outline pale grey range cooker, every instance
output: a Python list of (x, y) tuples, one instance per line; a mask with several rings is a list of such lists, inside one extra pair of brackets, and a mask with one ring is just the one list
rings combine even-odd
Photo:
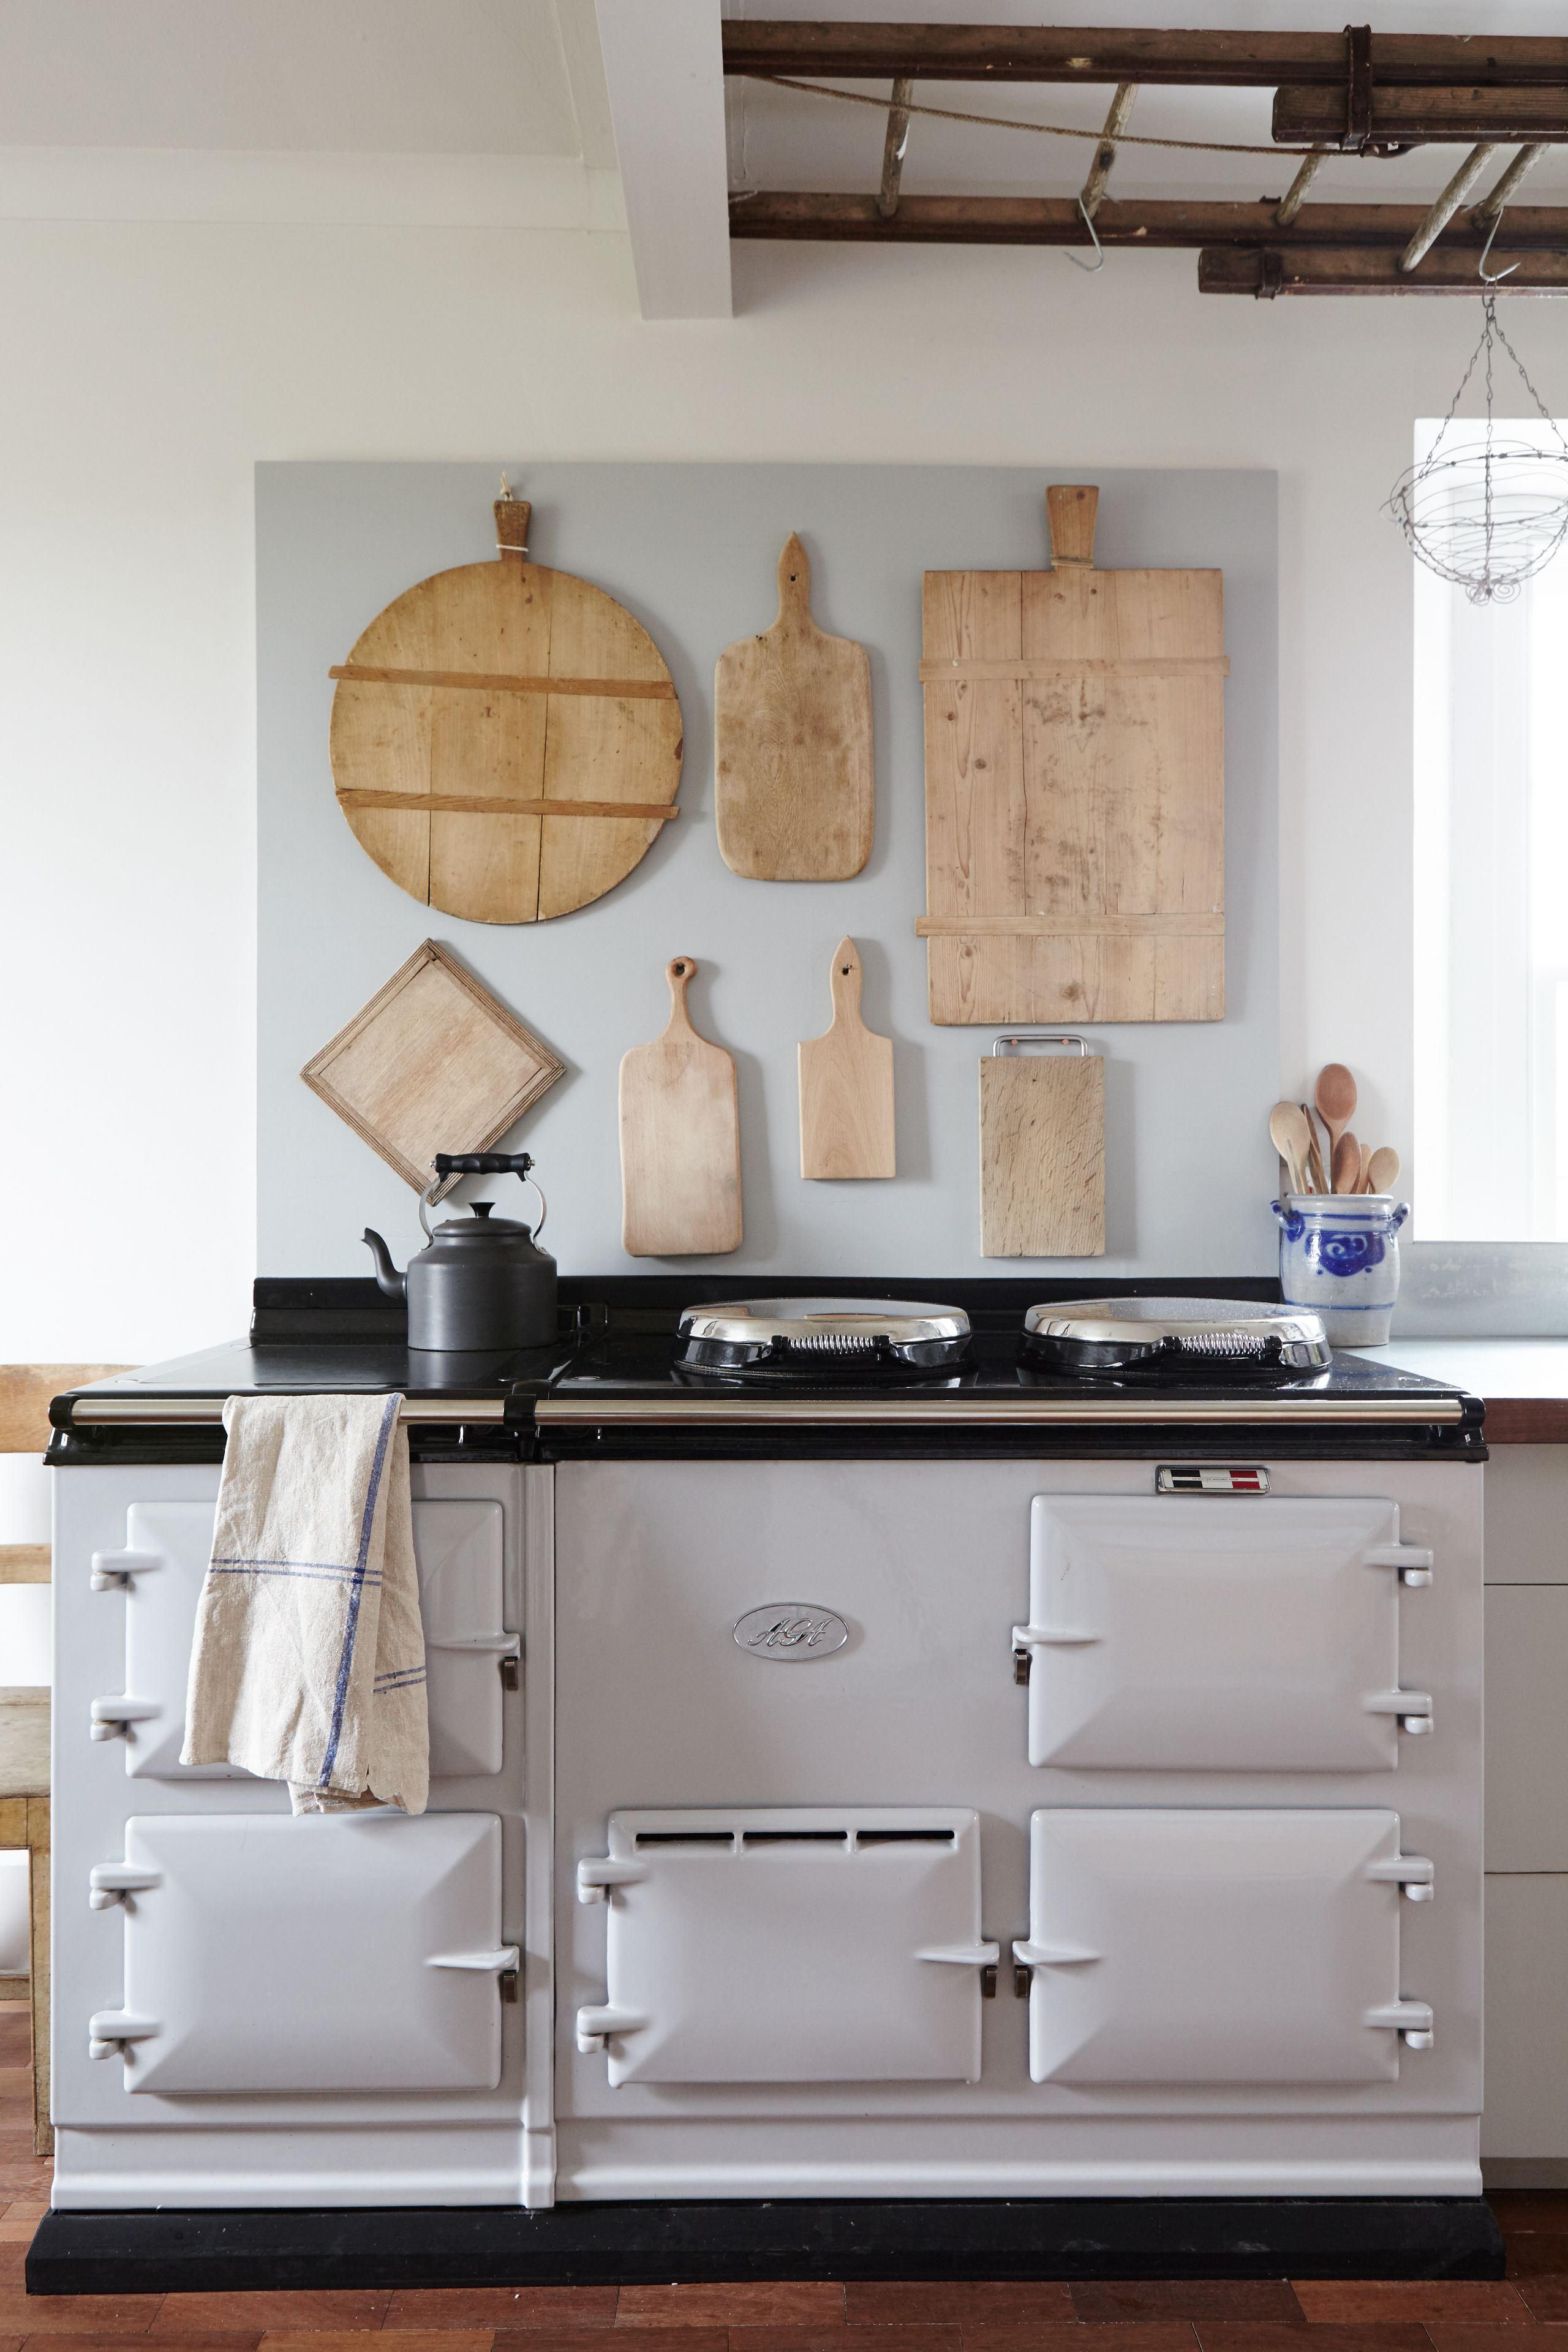
[[(1033, 2274), (1068, 2268), (1493, 2271), (1499, 2245), (1481, 2196), (1481, 1407), (1462, 1393), (1337, 1354), (1252, 1283), (1242, 1300), (1112, 1298), (1067, 1314), (1041, 1284), (859, 1285), (847, 1302), (796, 1283), (752, 1303), (658, 1277), (567, 1285), (562, 1341), (535, 1357), (416, 1367), (370, 1284), (260, 1285), (252, 1342), (81, 1391), (57, 1406), (55, 2206), (30, 2258), (37, 2284), (244, 2283), (283, 2246), (303, 2279), (589, 2276)], [(280, 1788), (178, 1764), (191, 1628), (208, 1549), (227, 1392), (352, 1387), (406, 1391), (431, 1685), (430, 1811), (293, 1820)]]

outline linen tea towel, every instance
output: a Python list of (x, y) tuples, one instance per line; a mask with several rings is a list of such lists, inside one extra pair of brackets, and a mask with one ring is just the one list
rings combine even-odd
[(425, 1654), (413, 1541), (407, 1435), (398, 1423), (401, 1396), (333, 1395), (226, 1401), (226, 1444), (210, 1562), (199, 1601), (188, 1684), (184, 1764), (232, 1763), (263, 1778), (287, 1780), (296, 1813), (383, 1801), (422, 1813), (428, 1793), (428, 1737)]

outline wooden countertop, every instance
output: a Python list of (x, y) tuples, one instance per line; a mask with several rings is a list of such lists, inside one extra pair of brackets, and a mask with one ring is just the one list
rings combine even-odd
[(1384, 1347), (1355, 1350), (1370, 1362), (1389, 1366), (1461, 1386), (1483, 1399), (1487, 1406), (1486, 1436), (1494, 1444), (1568, 1444), (1568, 1339), (1395, 1340)]

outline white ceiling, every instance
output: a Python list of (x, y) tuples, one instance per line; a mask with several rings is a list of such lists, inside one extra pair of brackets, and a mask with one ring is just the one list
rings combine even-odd
[[(1342, 0), (1063, 0), (1048, 10), (1025, 0), (931, 0), (925, 7), (870, 0), (726, 0), (724, 16), (868, 20), (1340, 31), (1354, 10)], [(731, 83), (728, 95), (731, 185), (871, 192), (879, 179), (883, 125), (870, 110), (752, 83)], [(911, 125), (901, 185), (910, 194), (1072, 195), (1082, 183), (1094, 152), (1089, 144), (915, 118)], [(1119, 154), (1109, 193), (1114, 197), (1249, 198), (1281, 194), (1296, 166), (1285, 158), (1191, 154), (1125, 144)], [(1129, 130), (1146, 134), (1269, 145), (1271, 90), (1202, 91), (1145, 87), (1139, 94)], [(1531, 0), (1385, 0), (1370, 14), (1374, 31), (1562, 35), (1562, 8)], [(915, 102), (1098, 130), (1111, 91), (1048, 85), (916, 84)], [(1398, 160), (1334, 158), (1319, 172), (1312, 200), (1414, 202), (1436, 194), (1459, 160), (1454, 148), (1427, 148)], [(1521, 201), (1568, 201), (1568, 153), (1559, 149), (1535, 168)], [(886, 81), (838, 85), (888, 96)]]
[(603, 90), (591, 87), (597, 67), (591, 0), (0, 0), (0, 146), (570, 156), (613, 163), (605, 142)]

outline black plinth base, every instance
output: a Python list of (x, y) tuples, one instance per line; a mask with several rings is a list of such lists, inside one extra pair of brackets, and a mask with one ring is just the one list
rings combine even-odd
[(1504, 2242), (1483, 2199), (1273, 2199), (1253, 2200), (1061, 2200), (736, 2202), (651, 2204), (569, 2203), (541, 2212), (499, 2207), (279, 2210), (50, 2211), (41, 2223), (26, 2258), (26, 2285), (34, 2294), (767, 2280), (987, 2280), (1188, 2278), (1501, 2278)]

